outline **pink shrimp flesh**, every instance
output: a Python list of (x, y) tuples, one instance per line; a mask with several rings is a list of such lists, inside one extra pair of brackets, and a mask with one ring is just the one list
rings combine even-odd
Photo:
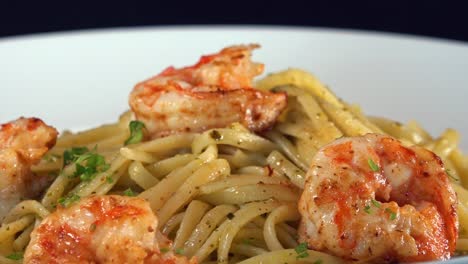
[(247, 46), (234, 46), (226, 48), (215, 54), (203, 56), (197, 64), (177, 70), (171, 66), (158, 75), (136, 85), (130, 96), (129, 101), (130, 106), (137, 119), (145, 123), (147, 129), (152, 137), (158, 137), (181, 132), (200, 132), (212, 128), (224, 127), (238, 121), (255, 133), (272, 127), (280, 113), (285, 109), (287, 102), (286, 93), (275, 93), (257, 90), (252, 88), (252, 79), (263, 72), (264, 65), (250, 61), (251, 51), (259, 45), (249, 45)]
[(299, 203), (299, 210), (302, 216), (299, 232), (301, 241), (308, 243), (309, 248), (327, 252), (346, 259), (376, 262), (442, 260), (450, 258), (454, 251), (458, 234), (457, 197), (449, 181), (441, 159), (431, 152), (419, 146), (406, 147), (391, 137), (374, 134), (368, 134), (362, 137), (342, 138), (324, 147), (315, 155), (307, 175), (305, 188)]
[(139, 198), (114, 195), (107, 195), (103, 196), (91, 196), (83, 199), (67, 208), (60, 208), (45, 218), (42, 222), (31, 234), (31, 240), (25, 252), (24, 259), (25, 263), (37, 264), (42, 263), (150, 263), (175, 264), (196, 263), (196, 259), (188, 260), (185, 256), (177, 255), (172, 251), (163, 252), (162, 248), (170, 246), (170, 241), (166, 239), (157, 231), (158, 221), (146, 200)]
[(48, 179), (34, 175), (29, 168), (33, 165), (37, 163), (48, 150), (55, 144), (58, 133), (55, 128), (48, 126), (41, 120), (37, 118), (21, 118), (0, 126), (0, 220), (4, 217), (9, 210), (21, 200), (25, 198), (29, 198), (37, 196), (47, 184)]

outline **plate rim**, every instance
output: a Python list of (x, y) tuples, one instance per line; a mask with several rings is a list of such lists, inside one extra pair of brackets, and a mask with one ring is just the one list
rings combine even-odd
[(364, 29), (327, 27), (315, 26), (285, 25), (249, 24), (234, 24), (230, 25), (218, 24), (208, 25), (204, 24), (196, 25), (190, 25), (153, 25), (131, 26), (114, 27), (92, 28), (65, 30), (44, 32), (40, 32), (0, 37), (0, 44), (18, 41), (31, 41), (50, 38), (58, 38), (78, 36), (89, 36), (116, 33), (148, 33), (158, 31), (164, 32), (187, 31), (212, 31), (221, 29), (232, 31), (250, 31), (254, 30), (265, 31), (290, 31), (298, 33), (311, 33), (334, 34), (351, 35), (365, 37), (387, 38), (397, 40), (419, 41), (421, 42), (442, 44), (468, 48), (468, 42), (452, 39), (430, 36), (398, 32)]
[[(454, 47), (460, 47), (468, 50), (468, 42), (456, 40), (419, 35), (374, 30), (342, 28), (318, 27), (287, 25), (258, 25), (254, 24), (224, 25), (219, 24), (215, 25), (155, 25), (128, 27), (113, 27), (86, 29), (68, 30), (64, 31), (44, 32), (20, 35), (0, 37), (0, 49), (5, 44), (20, 42), (40, 41), (44, 39), (78, 37), (92, 37), (105, 34), (118, 33), (137, 33), (141, 34), (159, 32), (171, 32), (202, 31), (207, 32), (215, 30), (224, 30), (241, 32), (245, 32), (255, 30), (276, 32), (283, 31), (297, 32), (305, 34), (310, 33), (317, 33), (347, 35), (404, 41), (409, 41), (429, 44), (434, 43)], [(468, 256), (462, 256), (450, 259), (449, 263), (456, 263), (468, 260)], [(426, 263), (442, 263), (441, 261), (425, 262)]]

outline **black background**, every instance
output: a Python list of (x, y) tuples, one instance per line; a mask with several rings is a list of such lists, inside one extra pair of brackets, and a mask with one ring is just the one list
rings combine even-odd
[(345, 1), (287, 1), (244, 1), (149, 1), (103, 2), (63, 1), (59, 2), (2, 0), (0, 7), (0, 37), (47, 32), (100, 28), (164, 25), (244, 24), (279, 25), (291, 25), (342, 28), (358, 29), (404, 33), (457, 40), (468, 41), (468, 10), (464, 1), (386, 1), (382, 0), (366, 1), (351, 0)]

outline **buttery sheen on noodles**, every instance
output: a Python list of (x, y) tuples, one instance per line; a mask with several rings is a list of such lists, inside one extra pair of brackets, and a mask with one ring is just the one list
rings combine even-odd
[(170, 67), (158, 75), (136, 85), (129, 96), (130, 111), (122, 114), (117, 122), (77, 133), (63, 132), (56, 141), (57, 131), (38, 119), (21, 118), (0, 127), (0, 263), (343, 263), (351, 261), (376, 263), (446, 259), (468, 252), (468, 159), (458, 148), (459, 134), (450, 128), (434, 139), (414, 121), (404, 125), (385, 118), (365, 116), (358, 107), (341, 100), (309, 73), (296, 69), (272, 74), (254, 83), (253, 78), (262, 73), (264, 65), (251, 61), (251, 51), (259, 45), (227, 47), (218, 53), (204, 56), (195, 65), (178, 69)]

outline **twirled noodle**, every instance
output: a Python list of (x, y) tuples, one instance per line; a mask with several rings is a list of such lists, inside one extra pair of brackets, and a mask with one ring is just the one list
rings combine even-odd
[(210, 147), (196, 159), (192, 161), (186, 165), (173, 171), (169, 174), (160, 182), (156, 185), (142, 192), (139, 196), (149, 201), (152, 209), (157, 212), (177, 189), (183, 184), (186, 179), (200, 167), (203, 163), (209, 162), (213, 160), (217, 157), (216, 149), (213, 145)]
[(332, 256), (321, 252), (311, 250), (307, 250), (307, 256), (299, 260), (298, 260), (297, 256), (297, 252), (293, 249), (283, 249), (274, 251), (254, 257), (250, 258), (239, 263), (240, 264), (278, 263), (319, 263), (336, 264), (342, 263), (344, 262), (340, 259)]
[(14, 239), (16, 234), (26, 229), (33, 223), (35, 219), (33, 215), (27, 215), (8, 223), (2, 223), (2, 226), (0, 228), (0, 252), (11, 251), (13, 247)]
[(157, 162), (147, 166), (146, 168), (150, 172), (151, 172), (153, 176), (159, 179), (163, 178), (165, 176), (176, 169), (194, 160), (197, 156), (198, 155), (190, 154), (180, 154)]
[(185, 243), (192, 233), (195, 228), (197, 224), (211, 207), (211, 205), (197, 200), (193, 200), (188, 206), (182, 221), (175, 237), (173, 247), (174, 249), (183, 248)]
[(156, 161), (156, 158), (151, 154), (141, 150), (133, 149), (126, 147), (122, 147), (120, 150), (120, 154), (126, 158), (130, 160), (138, 161), (140, 162), (151, 163)]
[(263, 248), (254, 246), (253, 245), (239, 244), (232, 244), (230, 250), (231, 252), (235, 254), (242, 255), (249, 257), (252, 257), (263, 254), (268, 253), (268, 251)]
[(276, 131), (270, 131), (267, 135), (271, 140), (277, 144), (281, 151), (299, 167), (303, 170), (306, 171), (308, 168), (305, 161), (303, 160), (301, 155), (299, 155), (295, 146), (289, 142), (287, 138), (283, 135)]
[(254, 184), (277, 184), (275, 185), (281, 184), (285, 184), (288, 182), (279, 178), (260, 175), (247, 175), (249, 174), (241, 175), (234, 175), (234, 174), (230, 177), (226, 178), (206, 184), (200, 187), (200, 194), (207, 194), (215, 192), (234, 186), (242, 186)]
[(263, 202), (257, 202), (249, 203), (236, 212), (234, 214), (232, 220), (227, 220), (217, 229), (213, 233), (208, 239), (195, 256), (201, 261), (205, 259), (215, 248), (212, 246), (219, 243), (218, 250), (218, 262), (227, 262), (228, 260), (229, 249), (236, 233), (240, 230), (240, 228), (254, 218), (262, 214), (267, 213), (279, 205), (276, 201), (265, 201)]
[(213, 180), (224, 177), (228, 176), (230, 172), (229, 165), (226, 160), (218, 159), (208, 162), (203, 165), (190, 176), (165, 203), (158, 212), (158, 215), (160, 223), (163, 224), (170, 218), (170, 216), (180, 208), (191, 201), (192, 198), (198, 195), (199, 191), (199, 187)]
[(264, 176), (268, 176), (270, 172), (269, 168), (268, 167), (254, 166), (245, 166), (247, 167), (239, 168), (240, 169), (236, 170), (236, 173), (241, 174), (257, 175)]
[(220, 205), (216, 206), (205, 214), (198, 225), (194, 229), (190, 237), (186, 241), (184, 247), (184, 252), (189, 256), (193, 256), (197, 250), (201, 247), (208, 237), (216, 227), (220, 225), (221, 222), (225, 220), (228, 214), (234, 213), (237, 209), (237, 207), (230, 205)]
[(275, 225), (279, 222), (292, 221), (296, 221), (300, 219), (300, 216), (297, 210), (297, 208), (293, 203), (288, 205), (283, 205), (275, 209), (267, 218), (264, 227), (264, 233), (265, 241), (268, 247), (271, 251), (284, 249), (279, 240), (276, 234), (276, 230)]
[(10, 210), (9, 215), (7, 216), (3, 219), (3, 223), (9, 223), (22, 217), (28, 215), (32, 214), (36, 215), (40, 218), (42, 219), (48, 216), (49, 212), (42, 204), (37, 201), (33, 200), (26, 200), (17, 204), (14, 208)]
[(155, 185), (159, 182), (159, 179), (154, 176), (145, 168), (141, 162), (137, 161), (133, 161), (130, 165), (128, 169), (128, 173), (131, 180), (132, 180), (142, 188), (144, 189), (148, 189)]
[(30, 236), (35, 227), (34, 224), (31, 224), (13, 241), (13, 250), (16, 251), (20, 251), (24, 249), (28, 244), (30, 239)]
[(163, 227), (162, 230), (162, 234), (169, 236), (172, 232), (174, 230), (178, 227), (183, 220), (185, 216), (185, 212), (181, 212), (172, 216)]
[(197, 136), (194, 140), (192, 145), (192, 149), (194, 153), (200, 153), (203, 149), (212, 144), (223, 144), (233, 146), (242, 149), (259, 152), (264, 154), (269, 153), (277, 147), (271, 142), (261, 137), (249, 132), (239, 131), (232, 129), (215, 129), (213, 130), (209, 130)]
[[(21, 201), (4, 219), (0, 228), (0, 263), (21, 263), (6, 257), (11, 253), (24, 251), (34, 226), (49, 214), (65, 197), (77, 199), (94, 194), (134, 194), (148, 201), (153, 212), (159, 217), (159, 230), (173, 241), (173, 249), (189, 257), (195, 256), (201, 263), (217, 263), (240, 262), (245, 264), (256, 263), (341, 263), (341, 259), (315, 251), (296, 252), (299, 215), (297, 209), (298, 198), (301, 194), (309, 164), (316, 151), (324, 145), (342, 136), (353, 136), (371, 132), (388, 134), (401, 140), (405, 143), (423, 145), (440, 155), (453, 178), (451, 182), (459, 196), (458, 213), (460, 224), (460, 238), (457, 244), (458, 254), (468, 251), (468, 159), (458, 148), (459, 136), (455, 130), (448, 129), (439, 137), (434, 139), (414, 121), (404, 125), (382, 117), (366, 117), (358, 106), (348, 104), (339, 99), (313, 76), (300, 70), (293, 69), (268, 76), (257, 83), (258, 88), (288, 92), (288, 107), (271, 130), (261, 135), (252, 133), (238, 123), (222, 128), (213, 129), (200, 133), (181, 133), (125, 146), (125, 140), (131, 135), (128, 126), (133, 116), (130, 112), (124, 113), (115, 124), (106, 125), (79, 133), (66, 132), (38, 165), (33, 166), (32, 171), (37, 174), (51, 176), (53, 180), (41, 199)], [(109, 167), (104, 170), (98, 171), (88, 179), (77, 177), (75, 163), (65, 163), (64, 151), (85, 146), (89, 152), (101, 155)]]
[(297, 167), (279, 152), (275, 151), (270, 153), (267, 159), (269, 166), (274, 170), (283, 174), (289, 178), (291, 182), (297, 186), (297, 187), (304, 188), (305, 180), (305, 173)]
[(280, 201), (297, 201), (300, 194), (297, 189), (287, 186), (272, 184), (264, 184), (260, 183), (258, 184), (252, 184), (241, 186), (234, 186), (227, 188), (223, 190), (200, 196), (201, 200), (217, 205), (222, 204), (238, 204), (238, 205), (261, 200), (266, 200), (272, 198), (274, 198)]

